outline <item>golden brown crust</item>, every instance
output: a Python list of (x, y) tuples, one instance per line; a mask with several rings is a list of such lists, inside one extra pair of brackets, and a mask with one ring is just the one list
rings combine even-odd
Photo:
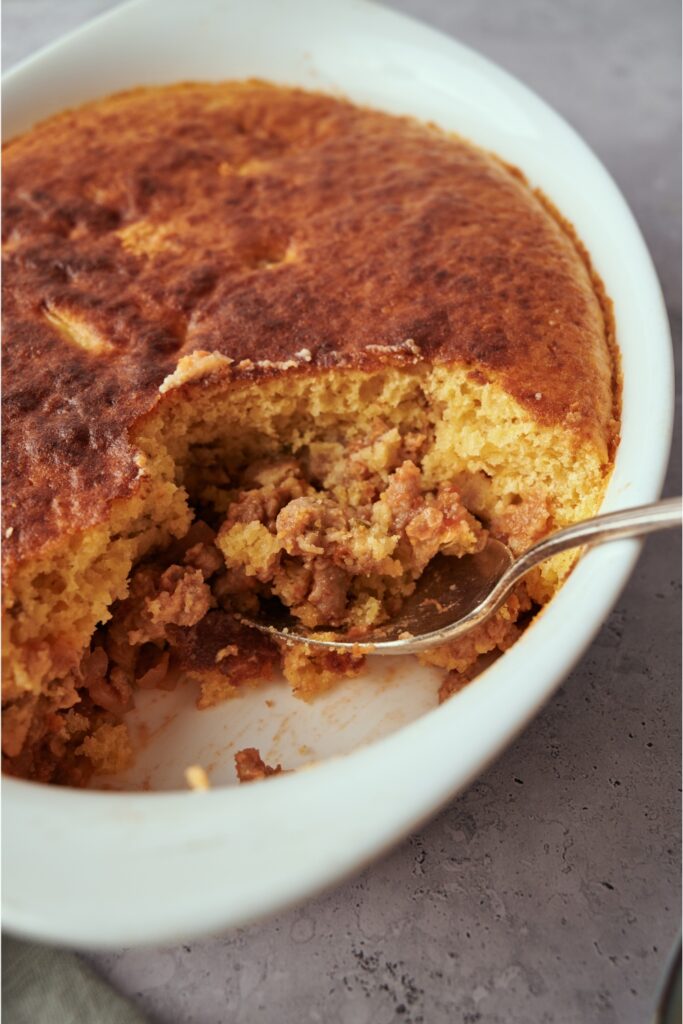
[(569, 235), (520, 177), (468, 144), (425, 127), (317, 94), (250, 83), (139, 89), (55, 117), (8, 145), (5, 152), (5, 400), (4, 405), (5, 563), (22, 560), (52, 540), (106, 519), (113, 500), (133, 494), (139, 478), (130, 431), (159, 402), (173, 397), (158, 390), (182, 357), (200, 349), (226, 355), (233, 379), (299, 373), (335, 366), (373, 367), (382, 362), (467, 362), (478, 374), (495, 376), (538, 419), (611, 442), (614, 432), (612, 373), (601, 306), (582, 256)]
[(572, 242), (587, 271), (602, 313), (605, 343), (609, 357), (611, 374), (610, 383), (611, 409), (611, 417), (606, 426), (606, 435), (609, 463), (613, 463), (621, 435), (622, 385), (623, 385), (621, 359), (616, 339), (616, 326), (613, 303), (607, 293), (603, 282), (593, 266), (590, 254), (576, 233), (574, 227), (540, 189), (535, 189), (534, 194)]

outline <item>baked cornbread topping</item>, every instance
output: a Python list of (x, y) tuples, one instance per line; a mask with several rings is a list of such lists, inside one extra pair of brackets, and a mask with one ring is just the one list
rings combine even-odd
[[(571, 230), (519, 173), (464, 142), (432, 128), (313, 93), (250, 82), (134, 90), (54, 117), (8, 145), (5, 151), (4, 282), (4, 756), (8, 771), (45, 780), (82, 781), (92, 770), (114, 772), (130, 754), (123, 720), (138, 687), (171, 686), (188, 677), (198, 686), (201, 707), (219, 701), (281, 668), (304, 698), (361, 669), (363, 659), (281, 650), (238, 623), (234, 613), (274, 594), (308, 625), (362, 629), (389, 615), (437, 550), (457, 557), (484, 544), (487, 530), (520, 551), (548, 531), (592, 514), (599, 508), (618, 437), (619, 387), (608, 302)], [(510, 646), (533, 611), (551, 597), (571, 566), (571, 555), (544, 565), (485, 627), (428, 657), (449, 672), (441, 693), (454, 692), (491, 654)]]

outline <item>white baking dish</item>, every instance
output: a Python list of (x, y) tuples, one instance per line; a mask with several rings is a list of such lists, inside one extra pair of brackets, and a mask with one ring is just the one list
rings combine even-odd
[[(277, 685), (209, 712), (189, 711), (190, 694), (145, 698), (137, 719), (176, 715), (158, 734), (126, 781), (132, 787), (146, 778), (158, 792), (77, 792), (6, 779), (3, 786), (3, 909), (5, 926), (17, 933), (79, 946), (106, 946), (175, 940), (244, 923), (328, 886), (380, 854), (466, 786), (535, 715), (591, 641), (633, 568), (639, 545), (626, 541), (588, 553), (558, 596), (512, 650), (458, 696), (435, 708), (435, 677), (411, 660), (381, 666), (309, 707), (294, 701)], [(452, 40), (365, 0), (134, 0), (33, 57), (7, 76), (4, 93), (6, 138), (54, 111), (129, 86), (182, 80), (259, 77), (343, 94), (358, 102), (430, 120), (466, 136), (522, 168), (575, 225), (614, 301), (624, 374), (623, 437), (605, 506), (607, 510), (652, 500), (659, 494), (669, 448), (672, 414), (672, 369), (668, 325), (657, 279), (638, 228), (613, 181), (578, 136), (553, 111), (506, 73)], [(317, 758), (317, 766), (250, 787), (231, 786), (231, 752), (251, 744), (290, 767)], [(201, 794), (182, 791), (182, 766), (194, 761), (215, 762), (213, 791)], [(266, 696), (277, 705), (265, 713)]]

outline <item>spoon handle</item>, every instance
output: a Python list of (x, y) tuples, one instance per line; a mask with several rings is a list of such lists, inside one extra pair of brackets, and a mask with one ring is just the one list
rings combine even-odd
[(682, 526), (683, 518), (683, 505), (681, 497), (674, 497), (650, 504), (598, 516), (579, 522), (552, 534), (529, 549), (514, 562), (501, 581), (505, 581), (506, 589), (523, 576), (535, 565), (563, 551), (585, 545), (589, 547), (616, 540), (642, 536), (649, 533)]

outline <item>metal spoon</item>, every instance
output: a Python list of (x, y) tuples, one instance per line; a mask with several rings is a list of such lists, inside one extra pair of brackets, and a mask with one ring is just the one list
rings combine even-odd
[(615, 540), (633, 537), (682, 525), (682, 504), (680, 496), (651, 504), (590, 518), (549, 535), (516, 559), (503, 543), (490, 538), (483, 552), (459, 558), (440, 555), (431, 561), (417, 582), (415, 592), (405, 600), (399, 614), (388, 623), (356, 638), (346, 634), (333, 635), (329, 631), (309, 632), (279, 603), (268, 611), (268, 621), (241, 617), (245, 623), (290, 643), (304, 642), (315, 647), (358, 651), (382, 655), (394, 655), (417, 652), (452, 641), (484, 621), (500, 608), (516, 584), (537, 564), (565, 550), (585, 545), (592, 546)]

